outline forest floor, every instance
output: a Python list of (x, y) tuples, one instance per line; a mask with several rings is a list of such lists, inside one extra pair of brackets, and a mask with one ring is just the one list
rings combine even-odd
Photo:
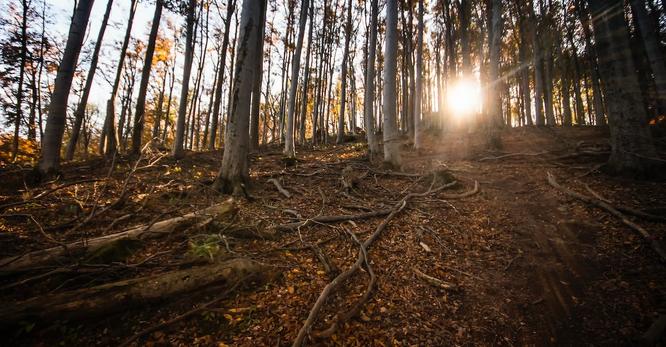
[[(422, 193), (435, 185), (431, 173), (434, 169), (459, 183), (452, 188), (410, 199), (366, 252), (377, 282), (368, 302), (330, 337), (306, 339), (308, 345), (626, 345), (645, 332), (658, 317), (666, 313), (666, 270), (646, 240), (607, 212), (565, 195), (547, 183), (547, 172), (552, 173), (561, 185), (590, 196), (587, 186), (613, 203), (665, 216), (666, 183), (611, 177), (594, 169), (607, 159), (608, 135), (603, 130), (585, 127), (569, 129), (511, 129), (503, 133), (503, 150), (487, 152), (478, 134), (452, 133), (440, 136), (429, 134), (426, 148), (418, 152), (404, 145), (405, 171), (416, 175), (395, 175), (365, 160), (365, 144), (355, 143), (311, 149), (299, 148), (297, 165), (286, 167), (278, 147), (269, 147), (251, 156), (251, 200), (239, 199), (234, 224), (248, 226), (255, 237), (241, 239), (232, 235), (201, 242), (226, 231), (194, 228), (149, 241), (122, 261), (84, 271), (35, 278), (46, 270), (0, 275), (0, 302), (6, 307), (32, 298), (193, 266), (192, 257), (206, 262), (242, 256), (270, 266), (275, 276), (261, 286), (240, 286), (210, 307), (136, 339), (136, 345), (225, 346), (291, 345), (322, 290), (338, 271), (344, 271), (356, 261), (359, 247), (350, 237), (349, 231), (364, 241), (386, 217), (382, 216), (335, 223), (312, 223), (291, 231), (278, 231), (274, 226), (322, 215), (345, 215), (391, 208), (409, 192)], [(201, 209), (229, 198), (208, 189), (219, 167), (221, 152), (191, 153), (177, 162), (156, 151), (148, 151), (133, 171), (137, 160), (117, 159), (114, 171), (99, 158), (65, 165), (61, 181), (27, 189), (17, 169), (0, 170), (0, 205), (29, 199), (27, 203), (0, 210), (0, 258), (113, 232)], [(24, 319), (0, 337), (1, 345), (116, 345), (144, 329), (178, 316), (223, 294), (224, 289), (192, 292), (145, 306), (119, 308), (118, 312), (88, 319), (41, 322)], [(349, 308), (368, 288), (368, 271), (358, 271), (329, 297), (318, 315), (312, 331), (326, 330), (335, 314)], [(665, 246), (666, 224), (630, 217)], [(357, 185), (347, 193), (340, 182), (341, 174), (357, 176)], [(119, 201), (114, 207), (86, 220), (93, 206), (107, 206)], [(293, 196), (286, 199), (269, 180), (275, 177)], [(89, 180), (39, 197), (47, 189), (82, 180)], [(424, 274), (456, 286), (448, 289), (417, 274)], [(479, 193), (460, 198), (453, 194), (471, 191), (477, 181)], [(315, 254), (311, 245), (316, 243), (325, 256)], [(321, 258), (334, 268), (327, 273)]]

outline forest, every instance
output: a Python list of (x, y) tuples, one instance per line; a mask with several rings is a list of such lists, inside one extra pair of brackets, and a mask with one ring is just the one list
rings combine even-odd
[(0, 327), (0, 345), (205, 346), (396, 346), (523, 345), (540, 346), (609, 345), (666, 346), (666, 2), (653, 0), (0, 0)]

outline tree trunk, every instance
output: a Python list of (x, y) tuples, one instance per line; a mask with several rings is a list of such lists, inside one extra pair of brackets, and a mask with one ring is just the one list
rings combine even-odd
[(646, 113), (639, 87), (639, 82), (631, 53), (628, 28), (624, 18), (623, 0), (589, 0), (593, 21), (594, 33), (600, 60), (599, 64), (607, 95), (608, 110), (612, 149), (608, 164), (609, 168), (616, 173), (630, 175), (649, 175), (658, 164), (657, 153), (651, 135), (647, 126)]
[(604, 125), (606, 124), (603, 106), (603, 102), (600, 81), (601, 78), (599, 69), (600, 69), (599, 65), (597, 61), (599, 57), (594, 45), (592, 44), (589, 20), (590, 19), (587, 7), (581, 0), (577, 0), (578, 2), (576, 7), (581, 23), (586, 44), (586, 50), (590, 72), (590, 77), (592, 81), (593, 96), (595, 120), (596, 125)]
[(19, 151), (20, 124), (23, 117), (22, 107), (23, 97), (23, 88), (26, 62), (28, 53), (27, 48), (28, 36), (27, 38), (29, 2), (26, 0), (22, 0), (21, 38), (20, 62), (16, 99), (15, 113), (14, 118), (14, 131), (13, 146), (12, 161), (16, 161)]
[(142, 136), (145, 120), (145, 102), (152, 64), (161, 17), (163, 5), (163, 0), (156, 0), (155, 10), (150, 34), (149, 35), (148, 44), (144, 61), (138, 96), (136, 103), (136, 109), (134, 117), (132, 140), (131, 154), (137, 155), (141, 152)]
[(112, 7), (113, 3), (113, 0), (108, 0), (107, 5), (99, 31), (88, 73), (80, 101), (74, 113), (74, 123), (71, 135), (66, 149), (65, 160), (72, 160), (74, 156), (84, 116), (87, 103), (98, 63), (99, 54)]
[(220, 67), (217, 78), (218, 83), (215, 89), (215, 98), (211, 122), (210, 137), (208, 144), (208, 150), (214, 150), (219, 123), (222, 97), (222, 88), (226, 64), (226, 60), (229, 42), (229, 34), (232, 17), (235, 7), (235, 0), (229, 0), (227, 4), (227, 8), (223, 41), (221, 51), (221, 60)]
[(341, 81), (341, 96), (339, 113), (338, 118), (338, 129), (336, 143), (339, 144), (343, 143), (344, 139), (345, 125), (345, 115), (347, 99), (347, 81), (349, 54), (349, 50), (351, 38), (352, 24), (352, 8), (353, 4), (351, 0), (349, 0), (347, 8), (347, 22), (345, 28), (345, 40), (340, 77)]
[(535, 94), (534, 98), (535, 102), (535, 125), (540, 126), (546, 125), (542, 107), (543, 103), (542, 100), (544, 83), (543, 82), (543, 62), (541, 54), (541, 45), (539, 40), (537, 19), (533, 9), (533, 2), (530, 0), (527, 5), (529, 6), (528, 12), (531, 25), (530, 32), (532, 40), (533, 50), (533, 63), (535, 78), (534, 85), (535, 83)]
[(261, 37), (260, 33), (263, 21), (265, 20), (266, 0), (244, 0), (241, 17), (240, 38), (238, 45), (233, 86), (233, 100), (225, 135), (225, 144), (222, 165), (213, 186), (217, 190), (240, 195), (245, 193), (245, 184), (249, 182), (248, 162), (247, 158), (249, 142), (249, 124), (251, 96), (257, 65), (256, 59), (262, 59), (263, 53), (257, 51)]
[[(262, 52), (262, 56), (256, 60), (257, 65), (255, 69), (256, 69), (252, 91), (252, 97), (250, 127), (250, 150), (254, 150), (258, 149), (259, 143), (259, 120), (261, 101), (261, 94), (263, 74), (263, 57), (265, 34), (266, 21), (265, 20), (261, 22), (260, 35), (257, 48), (258, 52)], [(270, 80), (270, 75), (268, 75), (268, 79)]]
[(290, 90), (289, 95), (288, 107), (285, 142), (284, 155), (289, 158), (295, 158), (294, 136), (295, 126), (295, 118), (296, 94), (298, 86), (301, 54), (306, 26), (308, 7), (308, 0), (302, 0), (300, 12), (298, 35), (296, 46), (291, 63), (292, 65)]
[(396, 80), (398, 41), (397, 25), (398, 15), (397, 0), (387, 0), (386, 13), (386, 39), (384, 59), (384, 84), (383, 109), (384, 125), (383, 129), (384, 151), (384, 161), (395, 169), (401, 170), (400, 135), (397, 127), (396, 118), (397, 113), (396, 88)]
[(416, 69), (414, 101), (414, 148), (418, 150), (422, 147), (422, 136), (421, 132), (422, 110), (423, 78), (423, 51), (424, 9), (423, 0), (418, 0), (418, 16), (416, 48)]
[(137, 8), (138, 0), (132, 0), (130, 7), (129, 17), (124, 39), (120, 51), (120, 56), (110, 97), (107, 101), (105, 121), (103, 126), (99, 144), (99, 150), (100, 154), (104, 154), (108, 157), (113, 156), (116, 152), (118, 139), (115, 128), (115, 101), (121, 78), (127, 50), (131, 36), (132, 27)]
[(174, 158), (179, 159), (185, 156), (183, 148), (185, 136), (185, 121), (187, 110), (189, 87), (189, 83), (193, 61), (194, 45), (193, 39), (194, 33), (194, 27), (196, 4), (196, 0), (190, 0), (187, 10), (186, 29), (185, 58), (183, 69), (183, 74), (178, 114), (176, 124), (176, 133), (173, 146), (172, 154)]
[(310, 76), (310, 68), (312, 45), (313, 39), (314, 17), (314, 4), (311, 3), (309, 11), (310, 13), (310, 19), (308, 33), (308, 47), (306, 53), (305, 69), (304, 73), (303, 92), (303, 96), (301, 102), (301, 115), (300, 117), (301, 121), (300, 132), (299, 136), (301, 144), (305, 144), (305, 134), (307, 119), (307, 109), (309, 92)]
[(67, 107), (70, 90), (78, 58), (83, 42), (88, 21), (94, 0), (79, 0), (70, 27), (67, 42), (54, 84), (54, 88), (49, 107), (45, 132), (42, 147), (42, 156), (39, 163), (39, 171), (43, 174), (48, 175), (58, 171), (60, 162), (60, 151), (65, 128)]
[(658, 114), (663, 114), (666, 110), (666, 67), (662, 44), (659, 42), (658, 31), (655, 27), (645, 7), (645, 0), (631, 0), (631, 5), (635, 20), (644, 42), (645, 50), (654, 79), (657, 96)]
[(231, 287), (236, 283), (249, 278), (262, 281), (271, 276), (267, 267), (251, 260), (243, 258), (238, 258), (210, 265), (175, 271), (149, 276), (113, 282), (93, 287), (39, 296), (16, 304), (6, 305), (0, 310), (0, 321), (5, 325), (13, 324), (21, 320), (37, 320), (51, 322), (64, 319), (73, 320), (88, 319), (94, 317), (104, 317), (109, 314), (164, 301), (169, 298), (181, 296), (196, 290), (211, 289), (222, 286)]
[(378, 154), (379, 148), (374, 129), (374, 113), (373, 104), (375, 97), (375, 72), (378, 23), (377, 19), (378, 15), (378, 0), (371, 0), (371, 11), (370, 18), (368, 50), (364, 97), (364, 118), (366, 134), (368, 145), (369, 156), (371, 159)]
[(489, 37), (489, 73), (488, 77), (490, 85), (489, 92), (491, 93), (487, 99), (490, 104), (487, 109), (487, 117), (486, 121), (489, 128), (489, 141), (491, 146), (495, 147), (499, 147), (500, 137), (498, 131), (503, 125), (501, 90), (500, 64), (501, 44), (503, 31), (502, 8), (502, 0), (492, 0), (492, 7), (491, 24), (488, 29)]

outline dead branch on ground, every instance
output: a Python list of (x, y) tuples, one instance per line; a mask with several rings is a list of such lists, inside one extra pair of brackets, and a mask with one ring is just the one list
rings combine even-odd
[(413, 270), (416, 276), (420, 278), (426, 282), (427, 283), (435, 287), (450, 290), (457, 289), (457, 285), (442, 280), (432, 276), (426, 274), (422, 272), (416, 268), (413, 269)]
[(292, 196), (290, 192), (284, 188), (282, 186), (278, 180), (274, 178), (272, 178), (266, 181), (269, 183), (272, 183), (282, 195), (283, 195), (287, 198), (291, 198), (291, 196)]

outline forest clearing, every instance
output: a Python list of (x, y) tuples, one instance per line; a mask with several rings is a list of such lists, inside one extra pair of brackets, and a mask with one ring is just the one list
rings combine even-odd
[(0, 0), (0, 345), (15, 346), (467, 346), (591, 346), (666, 346), (666, 11), (663, 0)]

